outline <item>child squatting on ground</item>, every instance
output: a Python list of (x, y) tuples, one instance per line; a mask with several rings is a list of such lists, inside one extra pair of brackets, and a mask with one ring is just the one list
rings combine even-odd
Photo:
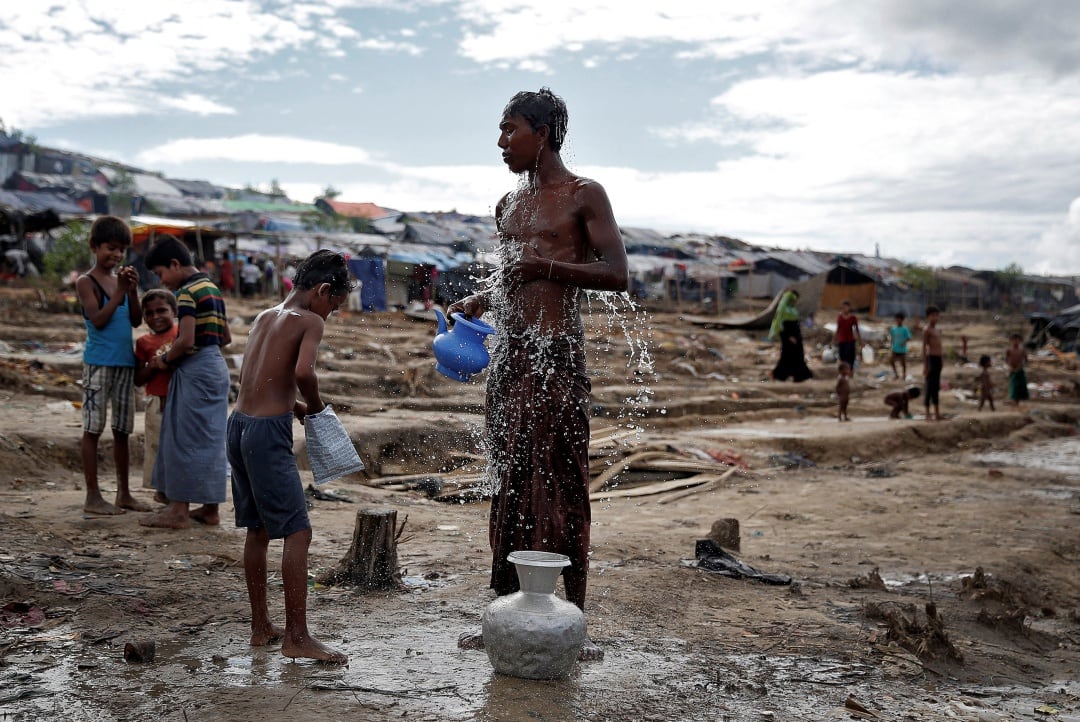
[[(248, 528), (243, 559), (252, 615), (252, 645), (259, 646), (282, 639), (282, 656), (300, 657), (345, 664), (349, 658), (310, 636), (306, 621), (308, 552), (312, 536), (304, 491), (293, 453), (293, 415), (303, 422), (305, 415), (321, 412), (325, 406), (320, 395), (315, 365), (325, 319), (347, 300), (351, 287), (346, 262), (340, 254), (323, 249), (306, 258), (297, 269), (293, 289), (282, 303), (259, 314), (251, 327), (240, 374), (240, 390), (235, 409), (227, 421), (228, 459), (231, 466), (236, 526)], [(282, 569), (286, 607), (284, 631), (271, 622), (267, 606), (267, 552), (270, 539), (284, 538)]]
[(920, 394), (920, 390), (916, 385), (906, 390), (894, 392), (887, 395), (884, 400), (885, 404), (891, 407), (889, 418), (893, 419), (906, 418), (912, 417), (909, 410), (909, 400), (917, 398)]
[[(132, 241), (131, 231), (122, 219), (112, 216), (102, 216), (95, 221), (90, 229), (89, 244), (95, 260), (93, 267), (76, 281), (76, 290), (81, 303), (87, 336), (83, 357), (83, 390), (81, 456), (86, 488), (84, 512), (107, 515), (123, 514), (124, 510), (149, 511), (149, 507), (134, 499), (129, 490), (129, 439), (134, 423), (134, 381), (135, 359), (132, 341), (132, 328), (141, 325), (142, 314), (138, 295), (138, 275), (134, 268), (120, 266)], [(104, 501), (99, 488), (97, 461), (98, 443), (105, 424), (110, 404), (112, 408), (112, 429), (117, 486), (115, 504)]]
[(850, 395), (850, 381), (852, 366), (848, 363), (842, 360), (838, 365), (838, 377), (836, 387), (836, 392), (838, 400), (838, 421), (850, 421), (847, 411)]
[(992, 364), (992, 358), (988, 355), (982, 355), (979, 360), (979, 364), (981, 372), (978, 378), (979, 386), (979, 403), (978, 410), (982, 410), (985, 403), (989, 403), (990, 410), (995, 411), (993, 396), (993, 390), (994, 386), (991, 378), (990, 371)]
[[(175, 296), (169, 291), (162, 289), (152, 289), (142, 296), (143, 318), (151, 332), (136, 339), (135, 348), (135, 386), (145, 386), (144, 445), (143, 488), (153, 488), (152, 473), (159, 444), (161, 423), (172, 373), (171, 369), (164, 371), (154, 367), (153, 363), (156, 356), (168, 353), (179, 332), (176, 324), (177, 304)], [(166, 498), (158, 492), (154, 500), (164, 503)]]
[[(144, 526), (180, 529), (189, 527), (192, 520), (211, 525), (219, 524), (218, 505), (227, 498), (227, 476), (224, 438), (231, 378), (220, 348), (232, 342), (220, 289), (206, 275), (193, 266), (190, 252), (182, 242), (167, 235), (148, 250), (144, 258), (145, 265), (160, 278), (163, 285), (174, 291), (177, 303), (179, 324), (177, 336), (168, 352), (154, 356), (151, 365), (157, 371), (173, 371), (161, 425), (160, 442), (152, 473), (154, 488), (168, 500), (167, 508), (139, 521)], [(189, 510), (191, 503), (202, 504), (196, 510)]]

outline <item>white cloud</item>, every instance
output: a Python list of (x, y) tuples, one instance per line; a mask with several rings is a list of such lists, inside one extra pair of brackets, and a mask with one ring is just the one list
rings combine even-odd
[(376, 165), (370, 153), (362, 148), (327, 142), (283, 136), (267, 136), (256, 133), (233, 137), (203, 138), (187, 138), (175, 140), (139, 152), (136, 157), (138, 163), (153, 166), (173, 166), (205, 161), (225, 161), (241, 163), (270, 163), (332, 165)]
[(194, 93), (186, 93), (177, 97), (162, 97), (157, 101), (163, 106), (203, 116), (216, 115), (235, 115), (237, 111), (231, 107), (223, 105), (202, 95)]
[[(204, 0), (197, 2), (146, 2), (142, 0), (87, 0), (77, 3), (58, 4), (27, 2), (6, 7), (0, 22), (0, 74), (5, 81), (0, 115), (9, 123), (33, 129), (81, 117), (124, 116), (152, 113), (163, 103), (175, 104), (175, 85), (198, 82), (204, 75), (224, 70), (236, 71), (251, 61), (290, 49), (315, 47), (329, 55), (341, 55), (342, 42), (350, 42), (357, 34), (337, 17), (343, 5), (376, 5), (370, 2), (312, 2), (295, 5), (270, 5), (251, 0)], [(188, 96), (200, 99), (184, 108), (199, 114), (228, 112), (220, 101), (205, 91)]]
[(1080, 273), (1080, 197), (1071, 202), (1065, 221), (1057, 221), (1041, 235), (1025, 258), (1018, 261), (1026, 272), (1050, 274)]

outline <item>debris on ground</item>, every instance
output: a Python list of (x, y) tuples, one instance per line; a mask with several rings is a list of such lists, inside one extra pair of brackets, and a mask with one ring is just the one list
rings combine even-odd
[(741, 561), (721, 548), (713, 539), (705, 539), (696, 541), (695, 550), (696, 561), (691, 566), (721, 575), (733, 578), (744, 578), (772, 585), (789, 585), (793, 581), (790, 576), (779, 574), (764, 573)]
[(949, 639), (942, 616), (938, 613), (936, 605), (932, 602), (925, 603), (925, 622), (920, 622), (918, 610), (915, 606), (891, 602), (868, 602), (864, 607), (864, 615), (866, 619), (883, 621), (887, 629), (886, 639), (917, 655), (921, 659), (943, 659), (958, 663), (963, 663), (963, 655)]

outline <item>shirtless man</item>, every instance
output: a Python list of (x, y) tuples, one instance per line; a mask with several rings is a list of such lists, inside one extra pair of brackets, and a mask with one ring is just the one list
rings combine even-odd
[[(508, 102), (500, 122), (498, 146), (510, 171), (523, 177), (517, 188), (498, 201), (495, 216), (501, 240), (502, 265), (488, 291), (457, 301), (447, 310), (475, 317), (490, 311), (499, 330), (487, 384), (486, 414), (488, 470), (494, 489), (488, 528), (493, 557), (490, 585), (500, 596), (518, 591), (518, 580), (506, 555), (515, 550), (537, 550), (567, 554), (572, 564), (562, 572), (567, 599), (583, 609), (586, 595), (590, 523), (588, 456), (590, 385), (585, 368), (584, 333), (579, 308), (584, 289), (621, 292), (628, 288), (627, 262), (621, 236), (605, 191), (597, 182), (572, 174), (559, 155), (569, 122), (565, 104), (546, 87), (537, 92), (520, 92)], [(587, 641), (581, 659), (600, 659), (603, 652)], [(464, 635), (462, 646), (478, 646), (476, 636)]]
[[(294, 288), (280, 305), (258, 314), (251, 328), (240, 374), (240, 390), (235, 409), (228, 420), (227, 443), (237, 527), (248, 528), (243, 557), (252, 616), (252, 645), (260, 646), (282, 639), (281, 655), (339, 663), (347, 662), (347, 656), (324, 645), (309, 634), (306, 617), (308, 552), (312, 536), (304, 491), (293, 454), (292, 419), (320, 412), (325, 406), (320, 396), (315, 365), (325, 319), (345, 301), (351, 288), (345, 259), (338, 253), (321, 249), (307, 258), (297, 269)], [(266, 602), (268, 541), (285, 538), (281, 568), (286, 603), (286, 625), (284, 630), (271, 623)]]
[[(926, 380), (925, 398), (924, 403), (926, 410), (926, 420), (941, 421), (939, 402), (940, 382), (943, 365), (942, 339), (940, 330), (937, 326), (940, 316), (940, 310), (935, 306), (929, 306), (926, 310), (926, 319), (927, 325), (923, 332), (923, 343), (922, 347), (923, 363), (923, 374)], [(931, 403), (933, 407), (933, 416), (931, 416)]]

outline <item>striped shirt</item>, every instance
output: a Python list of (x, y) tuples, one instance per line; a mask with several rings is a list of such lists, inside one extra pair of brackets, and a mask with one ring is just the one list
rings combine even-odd
[(194, 344), (191, 353), (208, 346), (222, 346), (224, 342), (227, 319), (224, 302), (219, 289), (206, 274), (201, 272), (192, 275), (175, 293), (178, 306), (178, 320), (192, 315), (195, 319), (195, 333)]

